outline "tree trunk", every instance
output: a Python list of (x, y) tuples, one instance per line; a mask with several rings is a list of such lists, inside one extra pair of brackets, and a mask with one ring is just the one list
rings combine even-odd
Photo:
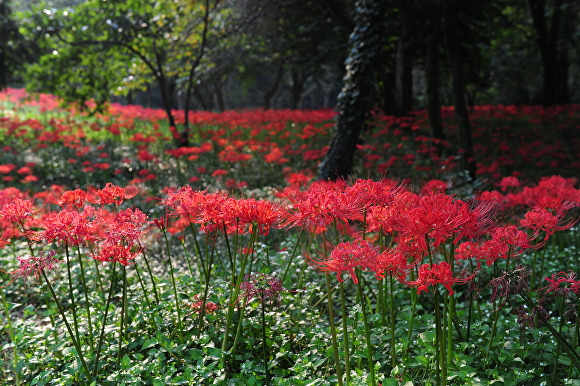
[(294, 69), (291, 73), (292, 81), (291, 91), (292, 95), (292, 100), (291, 109), (296, 109), (300, 108), (300, 102), (301, 104), (304, 88), (304, 75), (302, 70), (294, 71)]
[(413, 60), (412, 49), (409, 45), (409, 37), (408, 24), (404, 19), (397, 46), (396, 67), (395, 93), (396, 97), (396, 112), (398, 116), (402, 116), (406, 115), (412, 110), (413, 96), (413, 83), (412, 72)]
[(465, 99), (465, 90), (463, 61), (458, 39), (457, 24), (457, 14), (452, 5), (447, 7), (446, 12), (447, 14), (445, 28), (449, 66), (452, 79), (452, 90), (456, 117), (458, 122), (459, 147), (464, 150), (461, 159), (461, 163), (462, 169), (467, 171), (469, 179), (473, 181), (476, 175), (476, 165), (474, 155), (470, 121)]
[(427, 108), (431, 130), (431, 134), (433, 138), (442, 140), (445, 139), (441, 117), (441, 102), (439, 96), (439, 48), (441, 39), (440, 20), (440, 11), (435, 4), (430, 10), (430, 18), (428, 27), (427, 46), (426, 73), (426, 86)]
[(529, 0), (530, 8), (533, 20), (533, 24), (537, 34), (537, 39), (543, 66), (543, 102), (544, 106), (550, 106), (556, 104), (566, 104), (569, 102), (568, 71), (569, 66), (568, 57), (568, 38), (572, 33), (576, 12), (572, 9), (568, 9), (564, 12), (562, 11), (564, 0), (555, 0), (549, 21), (546, 16), (547, 13), (545, 0)]
[(386, 7), (386, 0), (360, 0), (356, 4), (355, 28), (350, 37), (350, 52), (345, 62), (346, 72), (344, 79), (344, 86), (338, 98), (337, 106), (339, 114), (328, 153), (320, 166), (319, 178), (325, 180), (334, 180), (340, 178), (347, 178), (352, 169), (354, 154), (360, 133), (363, 131), (367, 117), (374, 104), (373, 91), (375, 85), (374, 70), (382, 44), (381, 37), (384, 33), (384, 15)]
[(279, 88), (283, 73), (283, 66), (282, 62), (279, 62), (276, 74), (274, 81), (272, 85), (266, 92), (263, 97), (263, 101), (264, 109), (268, 110), (272, 108), (272, 100)]

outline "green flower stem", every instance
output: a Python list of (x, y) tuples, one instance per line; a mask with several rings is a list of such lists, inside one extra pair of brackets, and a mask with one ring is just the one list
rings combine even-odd
[[(559, 360), (559, 356), (561, 351), (561, 345), (559, 341), (558, 343), (554, 360), (554, 364), (552, 376), (552, 383), (550, 384), (557, 385), (556, 378)], [(565, 319), (564, 316), (564, 297), (562, 296), (560, 304), (560, 321), (558, 331), (559, 334), (561, 334)]]
[(45, 281), (56, 304), (60, 314), (64, 322), (70, 337), (76, 350), (78, 357), (80, 361), (87, 380), (91, 381), (92, 377), (84, 358), (82, 352), (81, 347), (77, 339), (76, 339), (72, 329), (66, 317), (64, 309), (61, 304), (56, 295), (52, 286), (49, 281), (44, 269), (39, 269)]
[(390, 299), (389, 316), (390, 327), (391, 363), (393, 369), (396, 365), (396, 360), (395, 337), (395, 314), (394, 309), (395, 311), (394, 296), (394, 279), (392, 275), (389, 275), (389, 301)]
[(116, 278), (116, 261), (114, 261), (112, 265), (112, 270), (109, 290), (104, 313), (102, 321), (101, 330), (97, 347), (97, 351), (95, 357), (95, 362), (92, 375), (94, 379), (96, 377), (98, 370), (99, 359), (104, 336), (105, 327), (107, 323), (107, 319), (109, 308), (110, 302), (112, 298), (114, 285)]
[[(242, 261), (239, 275), (236, 282), (231, 284), (230, 296), (228, 304), (228, 313), (226, 321), (226, 325), (221, 349), (222, 353), (222, 357), (220, 363), (222, 368), (225, 365), (226, 353), (229, 337), (229, 333), (232, 324), (235, 305), (235, 303), (238, 298), (240, 290), (240, 286), (243, 279), (245, 270), (249, 256), (257, 238), (257, 232), (255, 231), (251, 233), (247, 249)], [(238, 323), (242, 323), (241, 319)], [(238, 332), (237, 331), (236, 336), (237, 338)]]
[(143, 278), (142, 277), (139, 270), (138, 265), (134, 265), (138, 280), (142, 289), (144, 298), (145, 301), (149, 310), (150, 318), (149, 318), (151, 323), (152, 323), (154, 331), (158, 330), (157, 329), (157, 326), (154, 313), (154, 310), (149, 299), (148, 292), (146, 289)]
[(350, 381), (350, 364), (349, 341), (349, 336), (347, 324), (347, 320), (348, 318), (346, 310), (345, 293), (344, 289), (343, 282), (339, 282), (340, 294), (341, 299), (342, 325), (344, 345), (345, 365), (346, 381), (347, 385)]
[(177, 323), (178, 335), (180, 339), (183, 335), (182, 322), (181, 310), (181, 306), (179, 300), (179, 296), (177, 290), (175, 278), (174, 269), (172, 261), (171, 252), (166, 230), (162, 229), (163, 234), (167, 252), (170, 269), (170, 275), (174, 296), (177, 315)]
[(17, 344), (11, 319), (10, 310), (5, 296), (4, 291), (0, 291), (2, 298), (3, 307), (6, 318), (7, 324), (7, 328), (9, 336), (13, 346), (12, 349), (12, 359), (14, 375), (14, 379), (16, 386), (20, 386), (21, 382), (20, 381), (20, 376), (17, 370), (18, 359), (19, 355), (17, 348)]
[(144, 259), (150, 279), (153, 287), (155, 298), (158, 305), (160, 301), (160, 299), (156, 284), (151, 268), (146, 255), (145, 250), (141, 250), (143, 251), (141, 253)]
[(443, 344), (442, 322), (440, 312), (440, 304), (439, 293), (436, 289), (434, 292), (434, 302), (436, 325), (435, 355), (436, 359), (437, 385), (446, 385), (446, 363)]
[(334, 318), (334, 314), (332, 302), (332, 292), (329, 273), (326, 273), (325, 276), (326, 280), (327, 294), (328, 305), (329, 319), (331, 331), (333, 349), (334, 359), (338, 385), (341, 386), (343, 385), (342, 372), (340, 364), (338, 347), (337, 340), (336, 328)]
[(95, 268), (95, 275), (97, 279), (96, 281), (97, 283), (97, 291), (104, 301), (105, 300), (104, 298), (105, 294), (103, 284), (101, 278), (99, 266), (99, 264), (97, 260), (93, 259), (94, 264)]
[(116, 366), (118, 371), (120, 364), (122, 354), (122, 346), (124, 334), (126, 313), (127, 311), (127, 282), (126, 267), (123, 265), (121, 265), (122, 271), (123, 281), (122, 298), (123, 296), (120, 317), (118, 348)]
[(200, 282), (203, 283), (205, 278), (207, 277), (205, 266), (204, 261), (203, 263), (202, 255), (199, 243), (197, 239), (197, 237), (195, 229), (192, 222), (191, 224), (190, 222), (190, 230), (193, 236), (195, 248), (196, 250), (196, 255), (198, 258), (198, 269), (200, 273)]
[[(544, 324), (556, 339), (564, 350), (568, 355), (570, 359), (576, 368), (580, 371), (580, 355), (576, 351), (558, 331), (550, 324), (548, 319), (542, 321)], [(523, 299), (527, 306), (532, 310), (535, 306), (533, 301), (528, 294), (524, 293), (520, 293), (520, 295)]]
[(90, 303), (88, 297), (88, 292), (86, 283), (86, 279), (84, 267), (80, 249), (77, 245), (77, 255), (80, 267), (81, 273), (81, 281), (83, 288), (85, 301), (85, 305), (87, 314), (88, 332), (89, 343), (91, 348), (91, 353), (94, 349), (94, 341), (93, 336), (92, 321), (90, 309)]
[[(368, 363), (370, 374), (370, 380), (372, 386), (377, 386), (376, 379), (374, 361), (370, 334), (370, 330), (368, 324), (368, 317), (366, 305), (366, 298), (361, 287), (361, 305), (363, 317), (363, 322), (365, 333), (365, 337), (367, 352)], [(359, 270), (357, 267), (356, 272), (357, 276), (359, 279), (359, 286), (363, 285), (361, 278), (360, 268)]]
[(205, 314), (205, 310), (207, 299), (209, 288), (210, 275), (213, 263), (214, 257), (215, 248), (212, 248), (211, 254), (208, 260), (207, 274), (205, 282), (204, 291), (202, 297), (201, 304), (201, 308), (199, 313), (198, 328), (197, 332), (196, 337), (199, 338), (201, 333), (204, 318)]
[(79, 331), (75, 297), (74, 294), (72, 281), (71, 260), (69, 253), (68, 245), (65, 244), (65, 250), (67, 271), (69, 295), (71, 303), (72, 312), (74, 329), (76, 335), (76, 339), (80, 342), (80, 336)]
[(297, 240), (289, 259), (281, 279), (281, 282), (284, 283), (285, 278), (291, 266), (291, 264), (294, 258), (297, 254), (298, 248), (301, 240), (304, 233), (304, 228), (302, 228), (300, 232)]
[(189, 271), (192, 278), (194, 277), (194, 272), (190, 257), (190, 256), (185, 245), (185, 241), (181, 239), (181, 243), (185, 258), (186, 258), (186, 263), (187, 261)]
[(265, 372), (266, 382), (266, 386), (270, 386), (270, 378), (268, 365), (267, 340), (266, 330), (265, 313), (265, 298), (263, 293), (261, 293), (261, 310), (262, 328), (263, 350), (263, 357)]
[[(412, 334), (414, 326), (414, 319), (416, 314), (417, 294), (415, 289), (410, 289), (411, 293), (410, 292), (411, 298), (411, 314), (408, 331), (407, 332), (407, 346), (403, 354), (403, 357), (406, 361), (408, 353), (412, 340)], [(414, 269), (410, 269), (410, 281), (415, 281), (415, 273)]]

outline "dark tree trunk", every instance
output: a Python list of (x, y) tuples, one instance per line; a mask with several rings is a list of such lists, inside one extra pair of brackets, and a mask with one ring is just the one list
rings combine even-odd
[(381, 37), (384, 33), (384, 15), (386, 7), (386, 1), (359, 0), (356, 4), (355, 28), (350, 37), (350, 52), (345, 62), (346, 72), (344, 79), (344, 86), (338, 98), (337, 106), (339, 114), (328, 153), (320, 166), (319, 178), (325, 180), (334, 180), (340, 178), (347, 178), (352, 169), (354, 154), (359, 136), (365, 126), (365, 122), (374, 104), (373, 91), (375, 85), (374, 70), (378, 60), (382, 44)]
[(219, 81), (214, 84), (214, 87), (217, 107), (219, 112), (223, 112), (225, 109), (225, 102), (222, 91), (222, 85)]
[(300, 108), (300, 103), (301, 103), (304, 90), (304, 75), (302, 70), (294, 71), (294, 69), (291, 73), (292, 81), (291, 91), (292, 95), (292, 100), (291, 109), (296, 109)]
[(208, 111), (209, 111), (209, 106), (204, 97), (200, 91), (199, 88), (195, 88), (194, 91), (194, 93), (202, 107), (203, 110)]
[(406, 115), (412, 110), (413, 98), (413, 80), (412, 76), (413, 60), (413, 53), (409, 43), (410, 34), (408, 30), (409, 26), (407, 22), (403, 21), (402, 30), (397, 45), (396, 68), (395, 92), (396, 100), (396, 112), (398, 116)]
[(272, 104), (272, 100), (279, 88), (283, 73), (283, 67), (282, 62), (280, 62), (277, 69), (276, 75), (274, 81), (272, 85), (266, 92), (263, 97), (263, 101), (264, 109), (267, 110), (271, 108)]
[(439, 50), (441, 38), (440, 19), (440, 10), (435, 4), (430, 10), (430, 18), (428, 27), (427, 46), (426, 73), (426, 86), (427, 108), (432, 137), (436, 139), (445, 139), (441, 117), (441, 102), (439, 96)]
[(569, 65), (568, 58), (568, 36), (572, 33), (572, 29), (576, 13), (571, 8), (563, 12), (563, 0), (555, 0), (549, 21), (546, 15), (547, 12), (545, 0), (529, 0), (530, 8), (533, 20), (534, 27), (537, 34), (537, 39), (543, 66), (543, 102), (544, 106), (550, 106), (556, 104), (567, 104), (569, 100), (568, 77), (568, 69)]
[(467, 171), (469, 178), (473, 181), (476, 175), (476, 165), (474, 155), (472, 138), (470, 121), (465, 99), (465, 88), (463, 62), (463, 58), (458, 40), (457, 21), (457, 16), (456, 9), (451, 5), (446, 8), (446, 15), (445, 32), (447, 43), (447, 49), (450, 71), (452, 79), (452, 90), (456, 117), (458, 122), (459, 147), (465, 150), (461, 157), (462, 163), (462, 168)]

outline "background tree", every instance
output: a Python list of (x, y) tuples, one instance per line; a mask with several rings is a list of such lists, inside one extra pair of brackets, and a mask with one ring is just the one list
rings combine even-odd
[[(94, 101), (98, 111), (107, 103), (110, 90), (122, 95), (136, 89), (141, 89), (153, 82), (157, 84), (170, 127), (177, 127), (172, 109), (176, 108), (175, 96), (177, 84), (181, 84), (185, 92), (184, 108), (187, 116), (196, 70), (201, 62), (209, 35), (214, 37), (225, 22), (225, 18), (213, 17), (220, 11), (219, 2), (206, 0), (197, 2), (181, 1), (152, 3), (147, 1), (133, 0), (120, 3), (90, 0), (72, 9), (57, 10), (47, 9), (43, 3), (30, 17), (28, 28), (29, 33), (34, 33), (45, 52), (36, 66), (32, 66), (28, 75), (37, 89), (48, 90), (60, 96), (67, 102), (77, 102), (82, 107), (86, 107), (88, 99)], [(180, 138), (180, 143), (187, 144), (188, 127), (187, 121)]]
[(0, 0), (0, 36), (2, 37), (0, 40), (0, 89), (6, 87), (9, 83), (20, 82), (19, 72), (22, 68), (24, 64), (32, 60), (33, 58), (34, 47), (27, 43), (23, 38), (19, 31), (17, 23), (12, 16), (11, 8), (8, 1), (4, 0)]
[(346, 178), (351, 172), (354, 154), (360, 133), (363, 131), (369, 114), (374, 105), (375, 101), (373, 94), (376, 64), (382, 45), (386, 1), (359, 0), (356, 5), (355, 28), (350, 37), (350, 51), (345, 63), (345, 69), (344, 86), (338, 99), (337, 109), (339, 114), (328, 153), (320, 166), (319, 178), (324, 180), (342, 178)]

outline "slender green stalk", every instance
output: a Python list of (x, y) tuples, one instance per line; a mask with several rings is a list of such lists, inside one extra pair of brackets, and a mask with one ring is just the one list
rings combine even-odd
[(89, 343), (92, 351), (93, 351), (94, 347), (93, 331), (92, 326), (92, 321), (90, 309), (90, 304), (88, 296), (88, 291), (86, 283), (86, 279), (84, 267), (80, 249), (77, 245), (77, 255), (79, 262), (81, 273), (81, 281), (83, 288), (85, 301), (85, 305), (87, 314), (88, 332)]
[(196, 255), (198, 258), (198, 267), (200, 274), (200, 282), (204, 282), (205, 277), (207, 277), (205, 266), (205, 265), (202, 259), (202, 255), (199, 243), (197, 239), (197, 237), (195, 229), (192, 222), (191, 224), (190, 222), (190, 230), (193, 236), (195, 248), (196, 250)]
[(139, 270), (138, 265), (134, 266), (137, 276), (137, 277), (143, 292), (144, 299), (146, 303), (149, 310), (149, 319), (152, 324), (155, 331), (157, 330), (157, 324), (155, 319), (154, 310), (149, 299), (148, 292), (146, 289), (143, 278), (142, 277)]
[(394, 309), (395, 311), (394, 296), (394, 279), (392, 275), (389, 275), (389, 296), (390, 304), (389, 311), (390, 333), (391, 358), (391, 364), (393, 369), (396, 365), (396, 360), (395, 337), (395, 314)]
[(350, 364), (349, 341), (349, 336), (347, 324), (347, 320), (348, 318), (346, 310), (345, 293), (343, 283), (341, 280), (339, 283), (341, 301), (342, 323), (343, 336), (344, 344), (345, 366), (346, 383), (349, 384), (350, 382)]
[(95, 358), (95, 362), (92, 375), (94, 379), (97, 375), (101, 349), (104, 337), (105, 325), (106, 327), (110, 302), (112, 298), (113, 294), (113, 290), (116, 278), (116, 261), (114, 261), (112, 265), (112, 271), (110, 285), (104, 313), (102, 321), (101, 330), (97, 347), (97, 350)]
[[(559, 360), (559, 356), (561, 351), (561, 345), (559, 341), (558, 343), (554, 360), (554, 364), (552, 376), (552, 384), (555, 385), (557, 384), (556, 379), (558, 367)], [(558, 330), (559, 334), (561, 334), (565, 319), (564, 316), (564, 298), (562, 295), (560, 306), (560, 321)]]
[(104, 293), (104, 288), (102, 282), (100, 273), (99, 264), (97, 260), (93, 259), (94, 264), (95, 268), (95, 272), (97, 287), (97, 291), (98, 293), (102, 298), (104, 302), (105, 291)]
[(126, 267), (122, 264), (123, 287), (122, 292), (123, 290), (122, 297), (123, 297), (122, 302), (120, 317), (119, 334), (118, 346), (117, 359), (116, 363), (117, 371), (119, 368), (123, 350), (122, 349), (123, 339), (124, 337), (125, 321), (127, 309), (127, 282)]
[(76, 307), (76, 303), (74, 294), (72, 280), (71, 261), (69, 253), (68, 245), (65, 244), (65, 251), (67, 266), (67, 271), (68, 283), (69, 295), (71, 304), (73, 319), (74, 330), (76, 335), (76, 339), (80, 342), (80, 336), (79, 332), (77, 312)]
[[(370, 380), (372, 386), (377, 386), (376, 380), (375, 369), (374, 363), (372, 346), (371, 342), (370, 331), (368, 323), (368, 317), (366, 305), (366, 297), (363, 292), (361, 287), (361, 305), (363, 317), (363, 324), (365, 333), (365, 337), (367, 353), (368, 364), (370, 373)], [(359, 279), (359, 286), (363, 285), (360, 276), (361, 276), (360, 271), (357, 267), (357, 276)], [(394, 331), (391, 332), (394, 333)]]
[(325, 275), (326, 280), (327, 294), (328, 305), (329, 319), (331, 331), (334, 359), (337, 376), (338, 385), (343, 386), (342, 372), (340, 364), (338, 347), (337, 340), (336, 328), (334, 318), (334, 314), (332, 302), (332, 290), (330, 281), (330, 277), (327, 272)]
[(184, 253), (190, 274), (193, 279), (194, 275), (194, 272), (190, 257), (190, 256), (185, 245), (185, 241), (182, 239), (180, 239), (182, 247)]
[[(561, 345), (561, 346), (568, 355), (570, 359), (576, 368), (580, 371), (580, 356), (572, 346), (568, 342), (551, 324), (548, 319), (541, 321), (548, 329)], [(520, 295), (523, 299), (526, 304), (531, 309), (536, 306), (533, 301), (528, 294), (524, 293), (520, 293)]]
[(229, 338), (229, 333), (232, 323), (235, 304), (234, 304), (239, 295), (241, 282), (243, 279), (248, 259), (257, 237), (257, 232), (255, 231), (251, 233), (250, 238), (246, 252), (244, 255), (240, 269), (240, 273), (235, 283), (231, 283), (230, 294), (228, 305), (228, 311), (224, 336), (221, 349), (222, 353), (222, 357), (220, 362), (222, 367), (225, 365), (226, 351)]
[(204, 291), (202, 297), (201, 304), (201, 308), (199, 314), (198, 326), (198, 330), (196, 335), (199, 339), (201, 332), (204, 318), (205, 314), (205, 309), (209, 288), (210, 275), (213, 263), (214, 258), (214, 254), (215, 248), (212, 248), (211, 254), (208, 263), (208, 269), (206, 270), (207, 274), (205, 282)]
[(143, 257), (146, 264), (147, 270), (152, 283), (153, 288), (155, 297), (157, 304), (159, 304), (160, 300), (159, 294), (157, 289), (156, 282), (154, 277), (144, 249), (143, 249), (141, 253)]
[(20, 379), (20, 375), (17, 369), (19, 353), (18, 352), (16, 339), (13, 328), (11, 319), (10, 310), (5, 296), (4, 291), (0, 291), (2, 298), (3, 307), (7, 323), (7, 328), (10, 339), (12, 343), (12, 359), (14, 375), (14, 379), (16, 386), (20, 386), (21, 382)]
[(434, 302), (436, 325), (435, 355), (436, 359), (437, 385), (446, 385), (446, 362), (444, 359), (444, 351), (442, 343), (442, 329), (441, 322), (439, 293), (436, 289), (434, 292)]
[(170, 276), (174, 295), (175, 303), (177, 314), (177, 326), (179, 338), (183, 336), (182, 322), (181, 309), (181, 305), (179, 300), (179, 296), (177, 290), (171, 253), (169, 242), (166, 230), (162, 229), (163, 234), (167, 252), (170, 269)]
[(262, 328), (263, 350), (263, 357), (265, 372), (266, 382), (266, 386), (270, 386), (270, 378), (268, 365), (267, 340), (266, 330), (265, 313), (266, 301), (263, 293), (261, 293), (261, 310)]
[(77, 339), (76, 339), (72, 329), (66, 317), (64, 309), (61, 304), (56, 295), (52, 286), (43, 268), (40, 271), (45, 281), (56, 304), (60, 314), (64, 322), (70, 337), (76, 350), (78, 357), (80, 361), (87, 380), (91, 381), (91, 374), (86, 363), (82, 353), (81, 347)]
[(292, 259), (293, 261), (295, 256), (296, 257), (298, 251), (298, 247), (300, 244), (300, 240), (302, 240), (302, 236), (304, 233), (304, 229), (303, 227), (298, 235), (298, 239), (296, 240), (296, 244), (294, 244), (294, 249), (293, 249), (289, 259), (288, 260), (288, 264), (286, 264), (286, 268), (285, 270), (281, 280), (283, 284), (285, 279), (287, 274), (288, 274), (288, 270), (290, 270), (290, 266), (292, 265)]

